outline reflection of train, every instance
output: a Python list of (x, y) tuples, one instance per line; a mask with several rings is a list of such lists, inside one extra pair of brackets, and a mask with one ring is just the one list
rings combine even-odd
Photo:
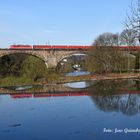
[(24, 50), (29, 49), (37, 49), (35, 50), (40, 49), (38, 50), (43, 49), (47, 50), (46, 49), (48, 50), (50, 49), (59, 50), (86, 50), (90, 48), (92, 46), (74, 46), (60, 45), (32, 45), (34, 46), (28, 45), (12, 45), (11, 44), (10, 49), (26, 49)]
[[(48, 97), (58, 97), (69, 96), (67, 97), (72, 96), (92, 96), (97, 94), (91, 94), (85, 91), (78, 91), (80, 92), (76, 91), (74, 92), (67, 92), (53, 93), (44, 93), (46, 92), (42, 93), (34, 93), (36, 94), (30, 93), (11, 93), (10, 96), (12, 98), (33, 98)], [(120, 91), (118, 95), (121, 94), (140, 94), (140, 91)]]
[[(91, 46), (76, 46), (72, 45), (74, 46), (70, 45), (72, 46), (66, 45), (32, 45), (34, 46), (28, 45), (12, 45), (11, 44), (10, 49), (26, 49), (24, 50), (28, 49), (32, 49), (39, 50), (37, 49), (41, 50), (39, 49), (48, 50), (50, 49), (53, 50), (51, 49), (56, 50), (87, 50), (91, 48)], [(128, 50), (133, 51), (140, 50), (140, 46), (109, 46), (112, 47), (117, 48), (121, 50), (127, 51)]]
[(30, 93), (21, 93), (17, 94), (19, 93), (11, 94), (10, 93), (11, 98), (28, 98), (43, 97), (56, 97), (71, 96), (86, 96), (91, 95), (89, 93), (85, 92), (61, 92), (63, 93), (59, 92), (61, 93), (38, 93), (34, 94)]

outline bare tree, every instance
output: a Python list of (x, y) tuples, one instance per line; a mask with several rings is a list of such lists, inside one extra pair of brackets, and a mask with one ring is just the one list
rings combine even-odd
[(114, 34), (110, 33), (106, 32), (108, 33), (104, 33), (98, 36), (94, 41), (92, 45), (95, 46), (118, 46), (119, 44), (119, 34)]
[[(124, 67), (124, 63), (122, 66), (122, 59), (123, 55), (121, 51), (119, 51), (117, 46), (118, 46), (120, 42), (119, 39), (119, 34), (105, 33), (103, 33), (97, 37), (93, 43), (93, 47), (92, 48), (89, 52), (89, 60), (87, 61), (89, 64), (88, 66), (93, 70), (101, 73), (106, 72), (120, 71), (121, 73), (122, 67), (123, 65)], [(89, 62), (90, 60), (90, 63)]]
[(135, 46), (136, 44), (136, 39), (135, 34), (134, 34), (132, 29), (125, 29), (125, 31), (124, 29), (120, 35), (120, 41), (121, 43), (119, 44), (123, 45), (127, 45), (128, 46), (126, 51), (127, 51), (126, 55), (127, 59), (127, 70), (129, 71), (131, 68), (131, 63), (130, 65), (131, 61), (131, 60), (130, 56), (131, 58), (130, 52), (131, 54), (130, 47), (131, 46)]
[[(131, 1), (130, 12), (131, 13), (127, 14), (127, 18), (125, 22), (125, 30), (121, 33), (121, 37), (124, 41), (126, 45), (132, 46), (136, 45), (140, 45), (140, 0), (135, 1), (137, 2)], [(138, 65), (138, 61), (137, 57), (140, 58), (138, 57), (139, 53), (138, 51), (138, 55), (136, 55), (136, 60), (137, 62), (135, 68), (136, 68), (140, 67)], [(130, 57), (128, 57), (128, 69), (130, 69)], [(128, 47), (128, 54), (130, 54), (130, 50)]]
[(125, 29), (128, 33), (129, 30), (130, 33), (128, 34), (132, 34), (130, 35), (131, 39), (131, 40), (135, 41), (130, 43), (138, 42), (136, 43), (139, 44), (140, 44), (140, 0), (136, 0), (138, 1), (134, 4), (133, 0), (132, 2), (131, 0), (130, 12), (131, 13), (127, 14), (127, 18), (125, 22)]
[[(125, 29), (121, 32), (120, 37), (120, 45), (134, 46), (136, 45), (136, 39), (135, 34), (134, 34), (132, 29)], [(128, 49), (129, 49), (129, 48), (128, 47)]]

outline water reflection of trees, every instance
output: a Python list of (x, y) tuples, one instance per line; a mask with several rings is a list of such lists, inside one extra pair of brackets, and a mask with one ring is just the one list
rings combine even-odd
[(134, 115), (140, 112), (140, 95), (138, 94), (128, 94), (128, 92), (135, 90), (137, 90), (137, 86), (138, 88), (139, 86), (138, 82), (132, 81), (101, 81), (103, 82), (99, 82), (95, 85), (90, 88), (90, 92), (92, 93), (91, 97), (97, 107), (101, 110), (105, 112), (110, 112), (114, 111), (117, 112), (121, 112), (124, 114), (129, 116)]
[(102, 110), (102, 111), (109, 112), (115, 111), (116, 112), (122, 112), (124, 114), (129, 116), (134, 115), (140, 112), (140, 96), (136, 94), (137, 95), (128, 94), (130, 95), (112, 95), (106, 96), (108, 95), (104, 96), (91, 96), (91, 97), (98, 108)]
[(103, 80), (105, 81), (100, 81), (93, 84), (93, 86), (90, 86), (88, 89), (91, 94), (105, 95), (114, 94), (118, 94), (118, 91), (122, 91), (122, 92), (124, 91), (137, 90), (136, 83), (135, 81), (131, 80)]

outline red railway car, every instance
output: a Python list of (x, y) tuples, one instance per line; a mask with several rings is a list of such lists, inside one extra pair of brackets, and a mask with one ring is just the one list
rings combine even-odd
[(121, 50), (127, 50), (128, 48), (128, 46), (119, 46), (117, 47)]
[(134, 48), (131, 48), (136, 51), (136, 50), (140, 50), (140, 46), (130, 46)]
[(68, 46), (66, 45), (53, 45), (52, 48), (57, 50), (68, 49)]
[(119, 46), (120, 51), (121, 50), (125, 50), (123, 51), (127, 50), (134, 51), (140, 50), (140, 46)]
[(75, 50), (86, 50), (90, 49), (91, 46), (69, 46), (69, 49), (73, 50), (77, 49)]
[(62, 45), (55, 45), (53, 46), (52, 47), (52, 48), (57, 50), (60, 49), (61, 51), (61, 49), (74, 50), (86, 50), (90, 48), (90, 46), (74, 46), (70, 45), (72, 46)]
[(11, 44), (10, 49), (32, 49), (32, 46), (30, 45), (12, 45)]
[(50, 45), (33, 45), (33, 49), (52, 49), (52, 46)]

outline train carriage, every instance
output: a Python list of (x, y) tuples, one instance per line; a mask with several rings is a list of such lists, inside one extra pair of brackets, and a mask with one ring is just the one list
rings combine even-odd
[(33, 45), (33, 49), (52, 49), (52, 46), (50, 45)]

